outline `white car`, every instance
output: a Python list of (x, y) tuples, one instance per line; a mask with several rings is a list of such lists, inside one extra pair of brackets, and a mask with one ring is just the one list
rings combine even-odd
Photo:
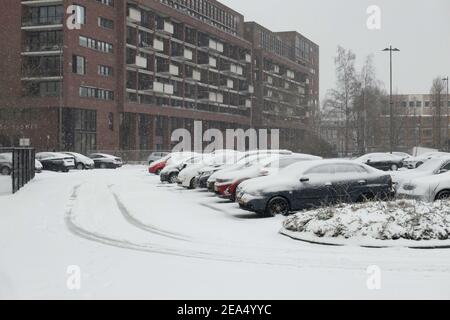
[(160, 160), (169, 155), (169, 153), (167, 152), (152, 152), (149, 156), (147, 160), (147, 161), (149, 165), (156, 161)]
[(235, 163), (240, 156), (239, 152), (232, 150), (220, 150), (213, 153), (204, 155), (204, 159), (199, 163), (186, 168), (179, 173), (177, 180), (178, 184), (186, 188), (195, 188), (195, 179), (199, 174), (203, 170), (212, 170), (225, 164), (230, 164)]
[(95, 164), (94, 160), (93, 160), (88, 157), (78, 153), (72, 152), (61, 152), (63, 153), (73, 157), (75, 160), (75, 168), (79, 170), (90, 169), (91, 169), (95, 168)]
[(443, 157), (431, 159), (427, 161), (422, 165), (417, 168), (411, 170), (392, 172), (391, 175), (394, 183), (398, 188), (403, 182), (408, 182), (421, 177), (430, 176), (440, 174), (450, 171), (450, 156), (441, 156)]
[(35, 173), (41, 173), (43, 169), (43, 165), (42, 164), (39, 160), (35, 159)]
[(413, 169), (419, 167), (429, 160), (435, 158), (445, 157), (450, 156), (450, 153), (442, 152), (428, 152), (417, 156), (408, 158), (403, 161), (405, 166), (411, 169)]
[[(286, 150), (252, 150), (243, 153), (237, 160), (236, 163), (225, 165), (221, 167), (214, 168), (213, 170), (207, 171), (204, 170), (200, 172), (200, 175), (205, 177), (207, 179), (206, 186), (211, 192), (214, 191), (214, 183), (216, 182), (216, 178), (217, 174), (241, 169), (248, 167), (260, 159), (266, 158), (273, 155), (284, 156), (293, 155), (292, 151)], [(316, 157), (304, 154), (305, 157), (313, 157), (316, 159), (321, 159), (320, 157)], [(295, 154), (298, 155), (303, 155), (301, 154)]]
[(438, 200), (450, 199), (450, 172), (445, 172), (445, 173), (417, 178), (401, 184), (397, 189), (397, 197), (415, 199), (420, 201), (431, 202)]

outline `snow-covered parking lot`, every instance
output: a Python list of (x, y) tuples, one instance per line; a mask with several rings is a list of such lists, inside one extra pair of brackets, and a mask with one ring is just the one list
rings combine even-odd
[[(0, 298), (82, 298), (209, 299), (239, 299), (388, 298), (450, 298), (450, 250), (418, 250), (402, 248), (371, 249), (367, 248), (323, 246), (295, 241), (279, 233), (284, 217), (262, 219), (251, 213), (240, 210), (236, 204), (225, 202), (204, 191), (186, 190), (174, 185), (159, 184), (159, 177), (147, 175), (147, 168), (140, 166), (126, 166), (117, 170), (72, 171), (67, 174), (44, 172), (17, 194), (0, 196)], [(371, 275), (366, 272), (369, 266), (377, 266), (381, 269), (380, 290), (371, 290), (366, 284)], [(73, 274), (67, 274), (69, 266), (78, 266), (81, 276), (81, 288), (75, 290), (66, 284)]]

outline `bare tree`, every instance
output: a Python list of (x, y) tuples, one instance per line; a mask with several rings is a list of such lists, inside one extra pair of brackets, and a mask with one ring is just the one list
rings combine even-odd
[(444, 93), (446, 89), (446, 85), (444, 81), (442, 76), (438, 76), (433, 80), (432, 85), (430, 92), (432, 96), (432, 102), (434, 107), (433, 132), (433, 141), (436, 148), (441, 149), (442, 145), (442, 98), (444, 97)]
[(337, 48), (337, 56), (335, 57), (336, 75), (337, 80), (335, 89), (329, 90), (326, 103), (343, 115), (344, 119), (344, 151), (345, 155), (349, 155), (349, 149), (350, 139), (353, 139), (353, 132), (352, 127), (355, 121), (353, 106), (353, 100), (358, 89), (358, 85), (355, 67), (355, 62), (356, 56), (351, 50), (347, 50), (340, 46)]

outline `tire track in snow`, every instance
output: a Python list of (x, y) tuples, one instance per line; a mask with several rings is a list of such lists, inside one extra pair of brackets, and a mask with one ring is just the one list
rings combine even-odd
[[(308, 268), (319, 268), (327, 270), (351, 270), (360, 269), (368, 263), (360, 261), (352, 261), (343, 265), (334, 260), (325, 265), (322, 259), (311, 261), (311, 259), (299, 258), (298, 255), (302, 251), (283, 252), (290, 254), (286, 256), (284, 254), (273, 261), (267, 260), (276, 257), (272, 255), (260, 257), (250, 257), (245, 252), (243, 257), (232, 255), (222, 255), (216, 252), (211, 252), (196, 250), (184, 249), (151, 243), (137, 243), (122, 239), (118, 239), (96, 232), (90, 231), (85, 229), (74, 221), (75, 214), (74, 209), (75, 205), (78, 200), (78, 194), (82, 184), (74, 187), (66, 208), (65, 223), (71, 233), (87, 240), (114, 247), (131, 250), (150, 253), (213, 261), (252, 264), (274, 266), (294, 267), (299, 269)], [(130, 215), (132, 221), (137, 223), (132, 223), (133, 226), (152, 234), (177, 240), (172, 237), (168, 237), (167, 232), (161, 232), (161, 229), (149, 227), (132, 216), (123, 204), (126, 214)], [(390, 268), (385, 271), (405, 271), (405, 269), (399, 266)], [(447, 270), (439, 270), (431, 268), (430, 270), (423, 269), (410, 271), (424, 272), (429, 271), (435, 272), (438, 271), (449, 271)], [(204, 241), (204, 244), (215, 246), (222, 246), (227, 244), (215, 244)], [(130, 223), (130, 220), (123, 216), (126, 222)], [(122, 215), (124, 213), (119, 209)]]
[(165, 237), (175, 239), (175, 240), (186, 241), (192, 242), (192, 238), (188, 236), (161, 229), (153, 225), (143, 223), (137, 219), (131, 214), (123, 203), (120, 198), (112, 189), (113, 185), (108, 185), (108, 188), (111, 192), (116, 202), (118, 208), (122, 215), (127, 221), (127, 222), (136, 227), (145, 231)]
[[(175, 256), (213, 261), (238, 263), (255, 264), (275, 266), (283, 266), (300, 268), (304, 268), (304, 264), (298, 263), (272, 262), (262, 259), (245, 257), (245, 258), (229, 255), (222, 255), (215, 253), (206, 252), (202, 251), (171, 248), (167, 246), (158, 245), (150, 243), (144, 243), (140, 244), (122, 239), (118, 239), (85, 229), (76, 223), (74, 219), (75, 214), (73, 210), (76, 202), (78, 201), (78, 194), (81, 184), (74, 187), (73, 191), (66, 208), (65, 221), (66, 225), (71, 233), (87, 240), (110, 246), (137, 251)], [(152, 231), (148, 230), (148, 232), (153, 233)], [(160, 234), (155, 234), (160, 236)]]

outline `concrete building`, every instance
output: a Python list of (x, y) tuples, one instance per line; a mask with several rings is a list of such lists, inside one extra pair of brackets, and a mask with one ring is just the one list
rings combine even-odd
[(319, 77), (319, 47), (296, 32), (274, 33), (255, 23), (245, 23), (243, 15), (214, 0), (135, 0), (131, 1), (97, 0), (29, 0), (25, 1), (6, 1), (0, 15), (3, 25), (0, 31), (0, 39), (4, 45), (0, 50), (0, 99), (0, 145), (17, 144), (20, 138), (30, 138), (32, 145), (39, 150), (64, 149), (86, 153), (93, 150), (113, 151), (122, 150), (169, 150), (173, 145), (169, 138), (173, 130), (179, 128), (193, 129), (194, 120), (203, 121), (203, 129), (214, 128), (221, 130), (229, 128), (273, 128), (281, 130), (281, 147), (302, 150), (311, 117), (318, 105)]

